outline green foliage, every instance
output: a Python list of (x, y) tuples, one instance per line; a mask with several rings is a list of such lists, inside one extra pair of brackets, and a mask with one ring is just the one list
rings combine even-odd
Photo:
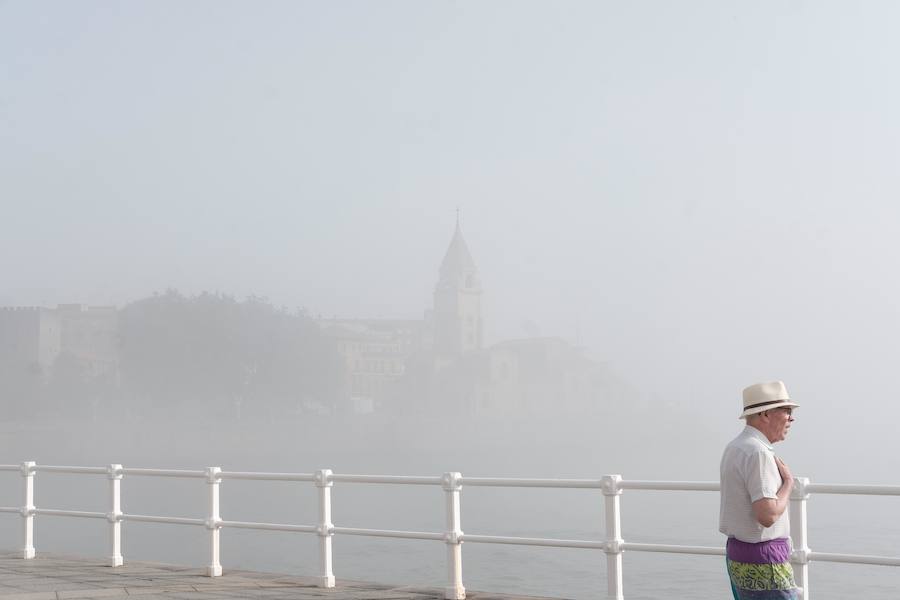
[(172, 290), (128, 304), (120, 313), (120, 368), (123, 387), (138, 404), (189, 406), (202, 407), (222, 416), (251, 411), (298, 410), (305, 403), (331, 407), (336, 393), (340, 370), (339, 358), (331, 343), (322, 336), (317, 325), (304, 314), (273, 307), (265, 298), (251, 297), (241, 302), (227, 295), (204, 293), (191, 298)]

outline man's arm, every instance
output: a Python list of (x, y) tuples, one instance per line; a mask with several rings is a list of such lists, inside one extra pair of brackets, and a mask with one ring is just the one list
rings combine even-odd
[(782, 479), (782, 484), (776, 494), (777, 498), (762, 498), (752, 503), (752, 508), (754, 516), (759, 523), (765, 527), (771, 527), (781, 516), (787, 508), (791, 491), (794, 485), (794, 479), (791, 472), (785, 463), (780, 459), (776, 457), (776, 464)]

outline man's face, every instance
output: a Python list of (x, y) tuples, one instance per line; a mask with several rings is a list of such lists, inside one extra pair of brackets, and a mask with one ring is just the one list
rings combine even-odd
[(762, 420), (765, 425), (763, 432), (767, 437), (771, 443), (783, 441), (787, 436), (789, 430), (794, 419), (792, 415), (793, 407), (782, 407), (766, 411), (762, 415)]

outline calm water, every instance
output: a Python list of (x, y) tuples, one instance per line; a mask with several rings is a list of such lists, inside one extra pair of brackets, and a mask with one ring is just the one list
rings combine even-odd
[[(683, 448), (676, 456), (621, 450), (622, 440), (584, 443), (589, 434), (572, 424), (573, 437), (542, 430), (473, 432), (463, 444), (451, 444), (440, 422), (428, 423), (412, 434), (396, 424), (372, 422), (358, 424), (338, 440), (324, 429), (306, 425), (253, 427), (251, 433), (223, 426), (176, 430), (158, 425), (141, 424), (113, 432), (105, 425), (52, 426), (14, 425), (3, 431), (0, 464), (32, 459), (45, 464), (103, 465), (113, 460), (131, 466), (190, 468), (218, 465), (226, 469), (307, 472), (324, 466), (339, 472), (430, 475), (456, 469), (473, 476), (595, 477), (608, 472), (633, 473), (633, 479), (715, 479), (719, 440)], [(605, 556), (602, 551), (508, 546), (468, 543), (463, 546), (463, 576), (467, 589), (576, 598), (596, 598), (605, 596)], [(462, 495), (462, 526), (466, 533), (603, 540), (603, 497), (598, 490), (560, 490), (465, 488)], [(900, 498), (813, 496), (809, 506), (811, 546), (816, 550), (900, 556), (900, 526), (896, 517)], [(717, 494), (706, 492), (631, 492), (622, 497), (624, 538), (630, 541), (708, 545), (723, 544), (717, 528)], [(336, 536), (334, 544), (334, 571), (338, 578), (443, 586), (445, 553), (443, 543)], [(438, 487), (338, 485), (333, 490), (334, 523), (344, 526), (432, 531), (444, 530), (443, 494)], [(627, 552), (623, 558), (627, 599), (709, 598), (729, 598), (721, 558)], [(227, 481), (222, 484), (222, 515), (225, 519), (313, 524), (317, 514), (313, 484)], [(226, 567), (313, 575), (317, 566), (315, 535), (225, 530), (222, 535), (222, 563)], [(127, 559), (155, 560), (202, 566), (207, 551), (205, 529), (181, 526), (126, 523), (123, 552)], [(131, 477), (123, 481), (123, 509), (130, 513), (201, 517), (205, 514), (206, 489), (202, 481)], [(896, 599), (900, 585), (900, 568), (814, 563), (809, 570), (816, 599)], [(106, 553), (106, 527), (102, 521), (37, 517), (35, 546), (41, 551), (103, 557)], [(103, 477), (37, 474), (37, 506), (106, 511), (106, 482)], [(0, 506), (20, 504), (20, 478), (15, 474), (0, 474)], [(0, 548), (12, 550), (18, 545), (19, 517), (0, 514)], [(641, 447), (673, 443), (657, 433), (650, 439), (632, 440)], [(698, 465), (685, 467), (685, 458), (715, 454)], [(868, 477), (855, 482), (883, 482)]]

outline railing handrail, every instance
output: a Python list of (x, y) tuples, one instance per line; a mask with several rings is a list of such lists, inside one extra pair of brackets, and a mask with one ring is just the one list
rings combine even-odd
[(32, 468), (36, 472), (52, 472), (59, 473), (82, 474), (87, 474), (108, 475), (108, 467), (94, 467), (72, 466), (37, 465), (36, 465)]
[(122, 468), (118, 470), (124, 475), (162, 477), (177, 478), (205, 478), (207, 475), (206, 471), (200, 470), (185, 470), (167, 469), (145, 468)]
[[(603, 479), (478, 477), (460, 477), (460, 485), (484, 487), (522, 487), (587, 489), (602, 489)], [(618, 482), (621, 490), (679, 491), (719, 491), (720, 482), (707, 480), (641, 480), (623, 479)], [(353, 483), (426, 485), (442, 485), (442, 476), (424, 476), (332, 473), (327, 476), (330, 482)], [(900, 495), (900, 485), (827, 483), (810, 483), (805, 487), (808, 493), (839, 495)], [(297, 472), (221, 471), (218, 475), (221, 479), (232, 479), (313, 482), (316, 474)], [(182, 478), (206, 478), (206, 470), (197, 469), (193, 470), (175, 469), (120, 467), (119, 472), (124, 475)], [(109, 467), (50, 465), (34, 465), (31, 469), (36, 472), (109, 475)], [(23, 466), (2, 464), (0, 471), (20, 472)]]
[[(111, 566), (121, 566), (121, 524), (127, 521), (202, 526), (209, 530), (211, 560), (206, 572), (210, 576), (221, 575), (219, 560), (219, 532), (222, 527), (317, 534), (320, 540), (320, 586), (333, 587), (331, 539), (334, 534), (443, 541), (447, 546), (448, 584), (444, 591), (444, 598), (458, 600), (466, 597), (462, 583), (460, 543), (464, 542), (593, 549), (605, 551), (608, 561), (608, 597), (622, 600), (622, 551), (723, 556), (723, 547), (628, 542), (621, 538), (620, 496), (624, 490), (664, 491), (720, 491), (718, 481), (627, 480), (617, 475), (606, 475), (598, 479), (552, 478), (467, 477), (453, 471), (439, 476), (340, 474), (324, 469), (310, 473), (223, 471), (217, 467), (195, 470), (147, 468), (126, 468), (118, 464), (96, 467), (47, 465), (25, 462), (19, 465), (0, 465), (0, 471), (19, 472), (25, 482), (23, 507), (0, 507), (0, 513), (17, 513), (24, 519), (22, 558), (34, 558), (33, 521), (35, 516), (48, 516), (105, 519), (110, 525)], [(582, 540), (467, 534), (461, 531), (459, 498), (463, 486), (490, 487), (597, 489), (603, 492), (606, 510), (606, 540)], [(444, 532), (404, 531), (335, 526), (331, 521), (331, 488), (336, 483), (440, 486), (446, 494), (447, 528)], [(223, 520), (219, 515), (219, 484), (225, 480), (312, 482), (319, 491), (319, 518), (317, 525), (305, 525)], [(807, 563), (814, 561), (891, 566), (900, 566), (900, 557), (828, 553), (809, 550), (807, 539), (806, 503), (811, 493), (847, 495), (900, 496), (900, 485), (810, 483), (807, 478), (797, 478), (790, 502), (793, 550), (791, 558), (805, 600), (809, 600)], [(207, 518), (129, 514), (121, 510), (120, 484), (124, 476), (140, 476), (203, 479), (210, 488)], [(38, 472), (83, 475), (107, 475), (110, 487), (110, 509), (107, 513), (35, 507), (34, 502), (33, 479)]]
[(811, 483), (806, 486), (806, 490), (811, 493), (826, 494), (851, 495), (895, 495), (900, 496), (900, 486), (896, 485), (847, 484), (815, 483)]

